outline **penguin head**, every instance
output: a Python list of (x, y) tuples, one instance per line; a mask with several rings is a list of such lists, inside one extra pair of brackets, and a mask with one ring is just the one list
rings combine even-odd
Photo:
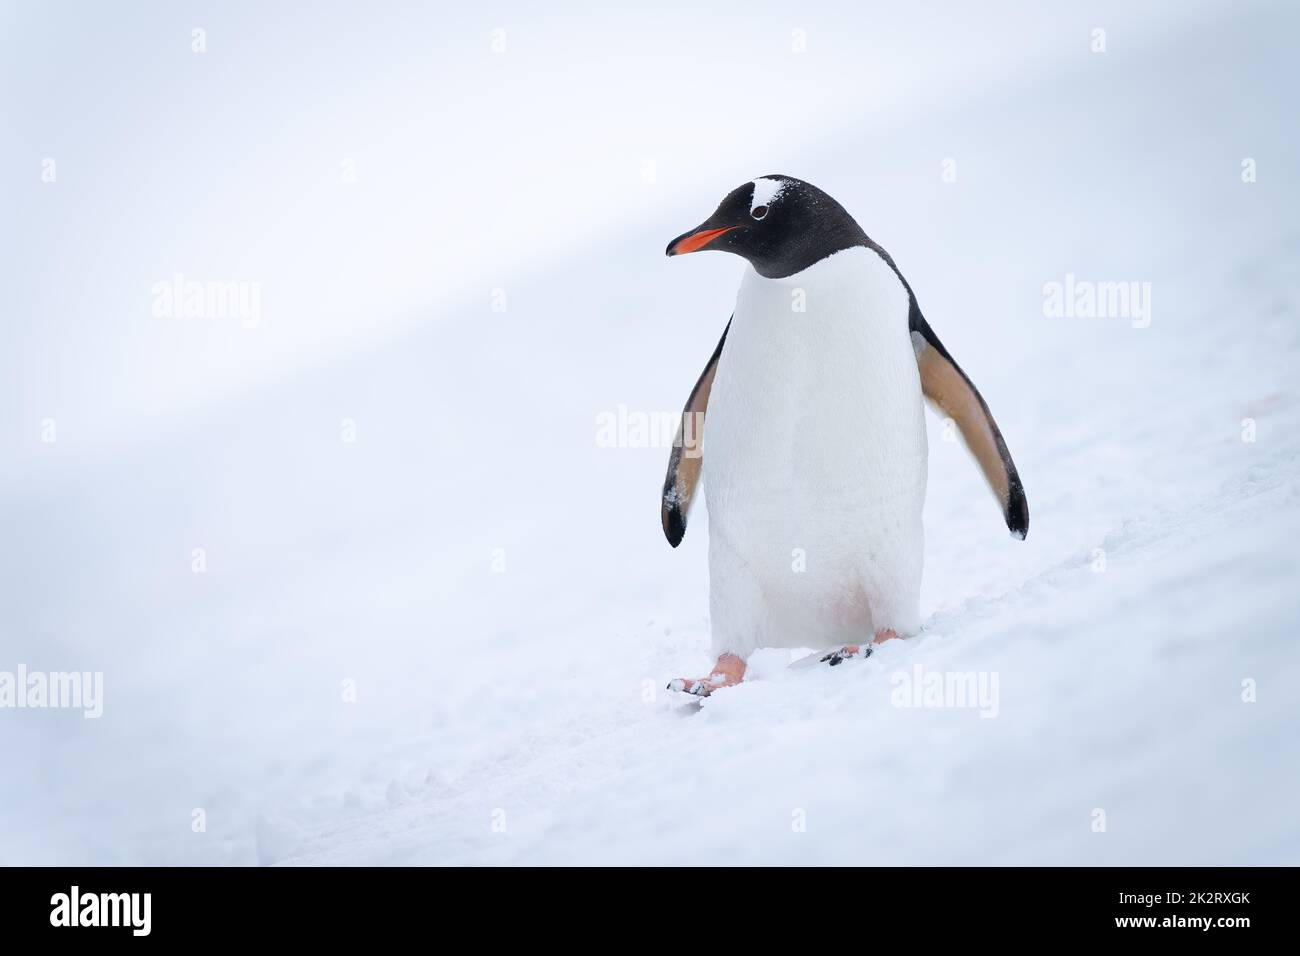
[(796, 273), (834, 253), (869, 241), (861, 228), (837, 201), (813, 185), (789, 176), (776, 174), (749, 181), (730, 192), (709, 219), (673, 240), (665, 250), (668, 257), (703, 250), (727, 251), (747, 259), (759, 274), (769, 278), (783, 278)]

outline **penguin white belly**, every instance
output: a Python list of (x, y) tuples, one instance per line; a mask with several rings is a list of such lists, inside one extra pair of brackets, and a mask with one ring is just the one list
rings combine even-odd
[(874, 251), (859, 246), (839, 252), (788, 278), (766, 279), (747, 269), (709, 400), (705, 437), (704, 480), (710, 523), (711, 612), (715, 651), (745, 654), (759, 646), (820, 648), (869, 641), (875, 632), (889, 627), (904, 635), (919, 628), (919, 594), (923, 552), (922, 509), (925, 495), (927, 450), (921, 384), (908, 328), (908, 293), (895, 273)]

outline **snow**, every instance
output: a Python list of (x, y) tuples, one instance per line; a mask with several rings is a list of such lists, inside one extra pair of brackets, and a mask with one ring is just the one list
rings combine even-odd
[[(154, 333), (98, 303), (89, 253), (70, 247), (55, 280), (34, 259), (6, 279), (25, 323), (7, 329), (15, 402), (3, 420), (0, 670), (103, 672), (101, 719), (71, 711), (0, 710), (0, 863), (458, 864), (689, 863), (1294, 864), (1298, 862), (1300, 529), (1300, 154), (1292, 117), (1296, 11), (1283, 5), (1168, 5), (1062, 14), (987, 12), (972, 34), (1036, 47), (989, 78), (930, 87), (860, 88), (861, 120), (786, 127), (768, 103), (765, 146), (728, 147), (707, 165), (664, 164), (650, 186), (629, 163), (627, 205), (576, 240), (500, 233), (510, 250), (430, 307), (405, 313), (411, 288), (373, 285), (369, 311), (409, 316), (379, 336), (331, 315), (332, 352), (286, 337), (235, 371), (236, 336), (282, 335), (286, 310), (310, 319), (329, 297), (331, 272), (307, 258), (291, 267), (322, 284), (313, 298), (265, 292), (261, 328), (169, 326), (164, 353), (128, 347)], [(937, 333), (988, 399), (1023, 477), (1033, 518), (1026, 541), (1010, 540), (975, 466), (932, 416), (922, 634), (837, 666), (788, 667), (799, 651), (758, 650), (746, 681), (701, 702), (665, 691), (669, 679), (708, 672), (707, 515), (697, 506), (679, 550), (666, 544), (657, 518), (666, 449), (599, 446), (594, 422), (621, 404), (650, 413), (680, 408), (728, 317), (742, 266), (724, 255), (665, 259), (662, 245), (762, 168), (782, 168), (829, 191), (894, 255)], [(1044, 286), (1068, 281), (1151, 282), (1150, 321), (1044, 315)], [(913, 707), (917, 675), (975, 675), (997, 706)], [(144, 323), (151, 283), (170, 276), (275, 278), (272, 256), (251, 272), (160, 258), (135, 267)], [(176, 370), (155, 370), (157, 353), (213, 363), (172, 416), (142, 417)], [(138, 233), (237, 229), (208, 197), (188, 217), (163, 204), (144, 209)], [(830, 86), (815, 24), (793, 83)], [(20, 204), (44, 250), (42, 215), (65, 216), (59, 195)], [(901, 33), (897, 55), (924, 73), (927, 49)], [(681, 104), (683, 137), (698, 145), (699, 108)], [(60, 423), (56, 444), (34, 441), (45, 413)], [(554, 37), (510, 27), (512, 50)], [(348, 307), (364, 302), (355, 276), (339, 274)], [(1108, 52), (1089, 53), (1090, 29), (1105, 22)], [(56, 189), (87, 190), (65, 160)], [(652, 57), (633, 64), (661, 82), (666, 65)], [(1258, 182), (1242, 182), (1242, 159), (1257, 160)], [(495, 287), (508, 289), (506, 312), (488, 306)], [(112, 169), (133, 196), (129, 163)], [(130, 246), (110, 260), (130, 272)], [(449, 227), (465, 243), (491, 237)], [(383, 278), (415, 267), (386, 261)]]

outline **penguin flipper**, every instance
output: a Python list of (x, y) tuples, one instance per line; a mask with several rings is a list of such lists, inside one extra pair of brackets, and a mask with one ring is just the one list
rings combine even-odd
[(689, 511), (702, 469), (702, 447), (704, 420), (717, 366), (731, 322), (730, 317), (718, 344), (691, 392), (685, 405), (670, 457), (661, 499), (661, 521), (666, 538), (672, 547), (676, 548), (684, 537)]
[(1027, 503), (1022, 483), (1003, 437), (985, 401), (969, 378), (946, 350), (922, 315), (913, 297), (909, 324), (924, 395), (940, 413), (955, 422), (1000, 505), (1008, 527), (1014, 536), (1023, 539), (1027, 533), (1029, 520)]

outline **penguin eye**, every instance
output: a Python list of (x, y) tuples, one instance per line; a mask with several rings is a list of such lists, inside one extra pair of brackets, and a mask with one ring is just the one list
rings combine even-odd
[(761, 220), (765, 218), (768, 213), (768, 207), (765, 205), (761, 205), (754, 208), (751, 212), (752, 217), (757, 220)]

